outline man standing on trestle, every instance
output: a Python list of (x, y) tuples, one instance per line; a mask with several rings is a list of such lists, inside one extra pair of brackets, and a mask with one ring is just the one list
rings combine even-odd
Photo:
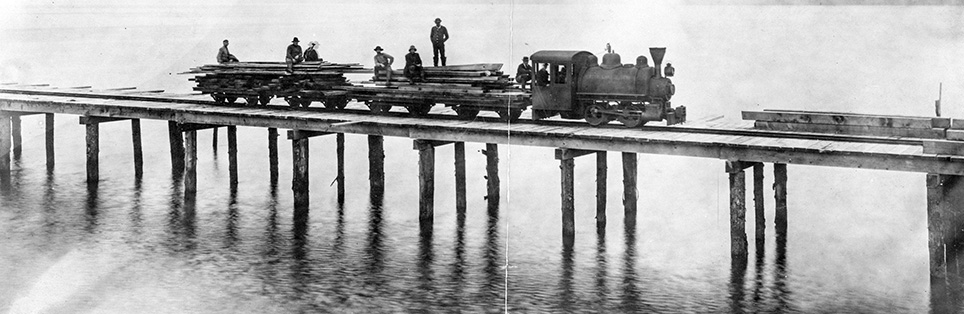
[(446, 27), (442, 26), (440, 18), (436, 18), (435, 21), (436, 26), (434, 26), (431, 30), (430, 38), (433, 46), (433, 63), (436, 68), (439, 64), (439, 59), (441, 58), (442, 67), (446, 65), (445, 47), (444, 44), (449, 38), (449, 35), (447, 31)]

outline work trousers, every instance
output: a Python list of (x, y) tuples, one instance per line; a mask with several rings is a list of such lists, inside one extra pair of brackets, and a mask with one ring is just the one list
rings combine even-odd
[(433, 63), (435, 67), (439, 66), (439, 61), (440, 57), (442, 66), (445, 66), (446, 64), (445, 48), (444, 43), (433, 43)]

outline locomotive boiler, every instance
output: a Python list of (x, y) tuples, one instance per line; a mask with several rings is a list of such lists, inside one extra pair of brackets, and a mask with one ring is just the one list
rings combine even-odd
[(635, 64), (622, 64), (620, 55), (610, 51), (604, 55), (600, 65), (596, 56), (587, 51), (538, 51), (529, 58), (535, 63), (535, 81), (532, 88), (532, 103), (533, 117), (539, 119), (558, 115), (567, 119), (585, 119), (590, 125), (597, 126), (616, 120), (629, 127), (638, 127), (650, 121), (666, 120), (668, 125), (685, 122), (685, 106), (672, 107), (670, 100), (675, 92), (675, 87), (669, 78), (675, 71), (670, 64), (666, 64), (665, 73), (660, 68), (666, 48), (649, 48), (655, 66), (649, 66), (646, 56), (638, 56)]

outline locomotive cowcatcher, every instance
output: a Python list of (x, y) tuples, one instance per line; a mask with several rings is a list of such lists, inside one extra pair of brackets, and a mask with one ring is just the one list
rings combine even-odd
[(639, 56), (636, 60), (636, 64), (622, 64), (619, 55), (610, 51), (603, 56), (602, 65), (598, 64), (596, 56), (586, 51), (539, 51), (530, 56), (535, 65), (535, 81), (532, 88), (532, 101), (533, 117), (539, 119), (553, 116), (557, 114), (566, 119), (585, 119), (590, 125), (597, 126), (616, 120), (629, 127), (638, 127), (649, 121), (657, 121), (666, 120), (668, 125), (685, 122), (686, 114), (684, 106), (672, 108), (670, 100), (675, 92), (675, 87), (669, 77), (676, 71), (667, 63), (665, 77), (661, 70), (661, 65), (666, 48), (649, 48), (655, 67), (649, 67), (646, 56)]

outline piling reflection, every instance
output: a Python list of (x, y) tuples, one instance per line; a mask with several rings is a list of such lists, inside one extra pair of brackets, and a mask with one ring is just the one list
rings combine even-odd
[[(503, 286), (506, 276), (502, 271), (503, 261), (501, 257), (501, 247), (499, 238), (499, 225), (498, 206), (494, 210), (490, 207), (487, 225), (486, 240), (483, 255), (484, 262), (483, 271), (485, 275), (484, 288), (485, 293), (484, 297), (489, 300), (502, 300), (508, 296), (503, 295)], [(506, 267), (505, 272), (509, 271)]]
[(455, 305), (457, 306), (463, 303), (462, 295), (464, 290), (465, 273), (466, 271), (465, 248), (466, 244), (465, 237), (465, 215), (464, 211), (459, 211), (457, 214), (455, 241), (453, 254), (454, 258), (451, 268), (450, 280), (453, 291)]
[(431, 226), (425, 228), (421, 228), (419, 236), (419, 244), (417, 261), (418, 277), (418, 287), (421, 294), (431, 296), (435, 294), (435, 290), (434, 274), (432, 268), (435, 258), (433, 248), (433, 230)]
[(559, 291), (560, 293), (558, 297), (560, 310), (561, 309), (566, 312), (574, 310), (574, 299), (576, 296), (573, 290), (574, 258), (574, 250), (572, 242), (564, 243), (561, 252), (561, 267), (560, 274)]
[(647, 311), (653, 311), (641, 302), (640, 303), (641, 294), (637, 285), (638, 281), (636, 270), (636, 261), (637, 257), (636, 242), (636, 227), (635, 222), (626, 221), (624, 224), (625, 250), (622, 270), (623, 276), (620, 288), (620, 309), (625, 312)]
[(730, 284), (729, 288), (730, 294), (730, 309), (731, 313), (745, 313), (746, 309), (744, 288), (746, 272), (748, 265), (747, 259), (745, 255), (739, 254), (741, 255), (731, 255), (731, 261)]
[(85, 202), (85, 208), (84, 213), (85, 225), (84, 230), (88, 233), (94, 233), (97, 231), (98, 221), (98, 189), (99, 185), (97, 183), (87, 184), (87, 196)]
[(383, 198), (382, 189), (377, 189), (373, 186), (370, 195), (369, 219), (368, 226), (367, 245), (365, 249), (365, 270), (368, 275), (366, 282), (369, 287), (376, 287), (381, 286), (384, 282), (382, 275), (384, 267), (384, 256), (385, 252), (384, 241), (382, 232), (383, 218), (382, 208)]
[(307, 211), (301, 212), (296, 210), (293, 219), (292, 229), (291, 250), (290, 255), (292, 259), (290, 267), (290, 272), (292, 288), (299, 298), (303, 298), (305, 293), (307, 293), (312, 280), (311, 267), (311, 263), (308, 257), (309, 245), (309, 221)]
[(606, 237), (604, 225), (597, 229), (597, 235), (596, 266), (596, 272), (595, 285), (596, 299), (599, 304), (601, 304), (606, 301), (609, 291), (607, 284), (608, 272), (608, 266), (606, 254)]
[(142, 181), (140, 177), (136, 177), (134, 181), (134, 185), (131, 203), (131, 209), (129, 216), (133, 233), (137, 235), (141, 234), (143, 225), (142, 202)]
[(755, 243), (754, 274), (753, 287), (754, 287), (752, 296), (753, 304), (760, 304), (763, 297), (764, 288), (764, 279), (765, 253), (765, 233), (763, 228), (757, 228)]
[(167, 228), (169, 237), (167, 241), (169, 247), (173, 252), (192, 251), (197, 247), (196, 238), (196, 200), (192, 198), (185, 198), (183, 195), (183, 189), (181, 181), (178, 177), (173, 177), (170, 192), (170, 204), (168, 214)]
[(237, 185), (232, 185), (229, 195), (229, 199), (224, 240), (224, 248), (232, 248), (239, 242), (238, 231), (238, 223), (239, 215), (237, 197)]
[(787, 284), (788, 267), (787, 262), (787, 230), (785, 224), (782, 226), (778, 225), (776, 229), (776, 241), (774, 275), (774, 299), (777, 304), (777, 312), (793, 312), (789, 307), (791, 294)]

